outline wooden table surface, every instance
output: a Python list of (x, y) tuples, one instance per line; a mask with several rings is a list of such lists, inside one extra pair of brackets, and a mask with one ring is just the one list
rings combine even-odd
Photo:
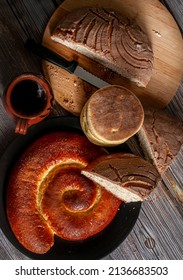
[[(143, 203), (139, 217), (132, 231), (121, 245), (110, 254), (103, 259), (107, 260), (118, 259), (140, 259), (154, 260), (159, 259), (163, 260), (174, 259), (183, 260), (183, 225), (182, 221), (183, 183), (183, 151), (181, 151), (163, 178), (162, 182), (149, 200)], [(63, 2), (60, 0), (28, 0), (24, 1), (20, 0), (0, 0), (0, 93), (1, 97), (5, 88), (12, 78), (24, 72), (41, 73), (41, 61), (29, 53), (24, 48), (24, 43), (28, 37), (34, 38), (37, 42), (41, 42), (42, 36), (47, 23), (54, 10)], [(6, 113), (0, 99), (0, 157), (15, 137), (15, 123)], [(29, 259), (18, 251), (8, 240), (0, 229), (0, 260), (17, 259)], [(182, 33), (183, 29), (183, 0), (164, 0), (163, 3), (174, 17)], [(168, 106), (168, 110), (183, 121), (183, 79), (176, 95)], [(58, 105), (55, 106), (50, 116), (54, 116), (67, 115), (68, 113)]]

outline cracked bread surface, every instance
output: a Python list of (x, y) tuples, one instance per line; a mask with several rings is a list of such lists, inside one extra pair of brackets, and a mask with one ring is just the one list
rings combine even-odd
[(137, 133), (139, 141), (144, 153), (146, 158), (152, 162), (157, 168), (161, 175), (165, 172), (181, 149), (183, 142), (183, 123), (176, 117), (171, 115), (167, 112), (163, 110), (149, 106), (144, 109), (144, 123), (140, 131)]
[(152, 75), (153, 61), (153, 52), (147, 36), (136, 23), (123, 16), (117, 11), (111, 9), (97, 8), (86, 8), (88, 7), (74, 10), (62, 17), (53, 31), (51, 37), (51, 39), (81, 53), (95, 61), (127, 78), (141, 87), (146, 87)]
[[(82, 172), (86, 176), (92, 180), (99, 182), (101, 182), (101, 186), (105, 187), (108, 191), (113, 193), (117, 197), (126, 202), (142, 201), (148, 198), (148, 197), (157, 185), (160, 179), (159, 174), (157, 170), (152, 164), (138, 156), (132, 154), (122, 153), (115, 153), (113, 154), (105, 155), (98, 158), (90, 163)], [(102, 180), (105, 179), (105, 181)]]

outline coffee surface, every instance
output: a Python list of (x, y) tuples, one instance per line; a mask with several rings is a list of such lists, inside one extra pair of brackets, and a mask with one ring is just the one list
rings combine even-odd
[(44, 109), (46, 105), (46, 95), (45, 91), (42, 86), (38, 83), (34, 81), (30, 80), (24, 80), (26, 81), (22, 81), (16, 85), (12, 91), (11, 98), (11, 102), (12, 106), (17, 113), (22, 115), (29, 116), (33, 116), (38, 114), (42, 112)]

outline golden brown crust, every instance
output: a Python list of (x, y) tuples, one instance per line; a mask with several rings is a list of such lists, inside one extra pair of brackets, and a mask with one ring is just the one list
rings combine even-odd
[(82, 240), (99, 232), (112, 220), (119, 206), (119, 201), (110, 195), (105, 191), (80, 174), (81, 170), (69, 168), (61, 172), (55, 177), (46, 190), (42, 203), (42, 207), (44, 215), (56, 235), (68, 240)]
[[(99, 156), (105, 153), (103, 149), (96, 146), (89, 142), (86, 137), (77, 133), (67, 132), (56, 132), (45, 135), (33, 142), (21, 156), (13, 168), (8, 185), (7, 198), (7, 213), (11, 228), (19, 242), (26, 248), (35, 253), (42, 254), (48, 251), (54, 243), (54, 234), (69, 240), (82, 240), (96, 233), (106, 227), (117, 212), (120, 202), (111, 195), (107, 194), (96, 185), (90, 183), (90, 181), (80, 174), (81, 169), (87, 166), (87, 164)], [(110, 211), (105, 205), (107, 200), (111, 207)]]
[(124, 142), (132, 136), (137, 133), (143, 124), (144, 116), (143, 108), (138, 98), (130, 91), (124, 87), (115, 85), (116, 86), (110, 86), (100, 89), (93, 94), (85, 104), (81, 113), (80, 120), (83, 130), (88, 138), (94, 143), (99, 145), (108, 146), (113, 146), (118, 145)]

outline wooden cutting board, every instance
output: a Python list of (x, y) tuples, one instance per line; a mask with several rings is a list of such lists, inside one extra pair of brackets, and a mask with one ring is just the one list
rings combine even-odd
[[(168, 104), (175, 94), (183, 75), (183, 42), (180, 30), (172, 16), (164, 6), (157, 0), (99, 0), (66, 0), (53, 14), (46, 27), (43, 37), (43, 44), (64, 57), (69, 60), (75, 59), (82, 67), (112, 84), (118, 84), (126, 87), (133, 91), (140, 99), (143, 104), (149, 103), (153, 103), (160, 107), (164, 107)], [(51, 33), (57, 23), (62, 16), (72, 10), (83, 6), (92, 6), (116, 9), (130, 18), (134, 19), (147, 34), (152, 46), (154, 54), (154, 61), (153, 72), (151, 80), (146, 88), (140, 88), (108, 69), (94, 62), (88, 58), (62, 45), (51, 40)], [(45, 75), (50, 82), (52, 86), (55, 98), (60, 105), (67, 110), (75, 115), (79, 115), (84, 104), (89, 97), (96, 89), (75, 76), (70, 74), (58, 67), (43, 60), (43, 70)]]

